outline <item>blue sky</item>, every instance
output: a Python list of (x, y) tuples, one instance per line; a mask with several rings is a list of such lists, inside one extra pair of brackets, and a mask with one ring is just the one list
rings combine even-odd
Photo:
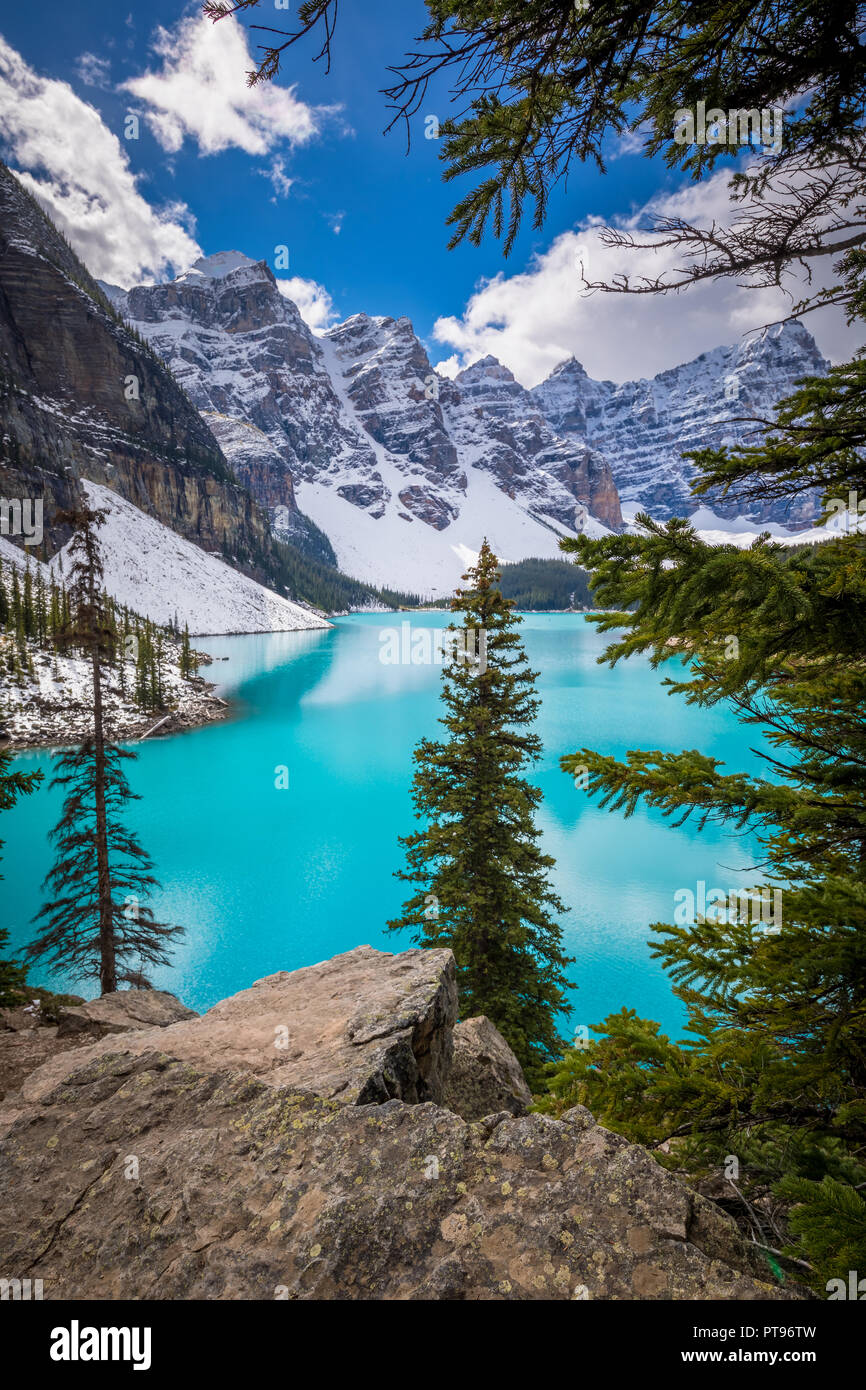
[[(460, 189), (442, 182), (437, 140), (424, 139), (424, 115), (447, 115), (445, 89), (428, 93), (407, 155), (402, 129), (385, 136), (387, 64), (397, 61), (423, 26), (426, 10), (417, 0), (347, 0), (341, 5), (330, 76), (308, 42), (291, 50), (277, 88), (254, 96), (244, 87), (245, 44), (260, 42), (246, 23), (202, 21), (199, 6), (160, 0), (130, 13), (123, 4), (91, 0), (83, 9), (45, 0), (7, 13), (0, 30), (8, 48), (0, 72), (0, 144), (10, 165), (27, 176), (94, 273), (108, 279), (164, 278), (196, 245), (206, 253), (233, 248), (274, 264), (274, 247), (287, 245), (297, 294), (313, 296), (308, 315), (316, 327), (354, 312), (409, 316), (436, 361), (453, 370), (485, 351), (495, 351), (528, 385), (573, 351), (594, 375), (620, 379), (659, 371), (778, 316), (773, 297), (725, 288), (662, 302), (579, 296), (580, 260), (605, 276), (620, 267), (596, 249), (594, 223), (635, 218), (648, 203), (677, 197), (688, 213), (713, 213), (724, 205), (724, 176), (696, 191), (658, 162), (615, 148), (604, 177), (591, 166), (574, 166), (567, 187), (555, 190), (543, 234), (525, 226), (507, 263), (496, 240), (448, 251), (446, 217)], [(810, 323), (825, 351), (836, 357), (838, 326)], [(248, 21), (282, 25), (288, 13), (264, 2)], [(139, 139), (123, 139), (127, 113), (139, 113)], [(159, 26), (170, 32), (173, 55), (160, 39)]]

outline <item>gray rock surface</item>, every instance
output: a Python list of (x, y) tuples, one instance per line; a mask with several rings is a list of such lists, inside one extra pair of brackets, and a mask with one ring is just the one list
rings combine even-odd
[(62, 1007), (58, 1013), (58, 1037), (62, 1038), (81, 1034), (90, 1035), (95, 1038), (153, 1027), (162, 1027), (199, 1016), (171, 994), (156, 990), (130, 990), (112, 992), (76, 1006)]
[(0, 1242), (8, 1275), (42, 1278), (46, 1301), (66, 1298), (201, 1299), (790, 1299), (755, 1262), (732, 1221), (658, 1165), (643, 1149), (600, 1127), (580, 1108), (558, 1121), (539, 1115), (497, 1115), (473, 1126), (439, 1106), (398, 1101), (362, 1107), (274, 1088), (240, 1071), (209, 1071), (155, 1054), (94, 1057), (76, 1069), (45, 1105), (32, 1106), (0, 1145)]
[(458, 1022), (453, 1030), (454, 1055), (443, 1104), (466, 1120), (473, 1121), (503, 1111), (516, 1115), (525, 1114), (532, 1102), (532, 1096), (517, 1058), (492, 1022), (483, 1015)]
[(21, 1086), (25, 1101), (40, 1100), (82, 1062), (119, 1052), (137, 1055), (156, 1050), (206, 1071), (229, 1068), (260, 1078), (268, 1084), (307, 1091), (348, 1104), (364, 1104), (396, 1097), (409, 1101), (440, 1100), (450, 1063), (451, 1029), (457, 1012), (454, 962), (450, 952), (419, 949), (393, 955), (362, 946), (325, 962), (293, 972), (280, 972), (223, 1001), (202, 1016), (155, 1029), (139, 1029), (121, 1037), (107, 1037), (73, 1056), (61, 1053), (33, 1073)]
[[(498, 1112), (472, 1124), (445, 1107), (456, 1009), (453, 956), (447, 951), (415, 950), (392, 956), (366, 946), (307, 969), (273, 975), (197, 1018), (116, 1034), (52, 1057), (25, 1080), (0, 1145), (0, 1246), (6, 1278), (42, 1278), (45, 1299), (752, 1299), (801, 1297), (790, 1284), (782, 1291), (728, 1216), (664, 1169), (642, 1148), (596, 1125), (588, 1111), (578, 1107), (561, 1118)], [(492, 1087), (521, 1089), (503, 1042), (486, 1019), (457, 1028), (457, 1075), (475, 1068), (474, 1096), (484, 1091), (477, 1071), (489, 1057)]]
[(715, 347), (691, 361), (648, 378), (621, 383), (593, 380), (574, 357), (564, 362), (529, 393), (552, 429), (573, 443), (582, 442), (609, 458), (622, 502), (637, 504), (658, 518), (692, 515), (700, 505), (709, 506), (720, 516), (731, 518), (743, 513), (755, 522), (772, 520), (796, 527), (809, 523), (819, 512), (817, 493), (744, 504), (711, 493), (698, 500), (689, 491), (695, 465), (681, 456), (688, 450), (756, 442), (754, 420), (772, 418), (778, 402), (793, 391), (798, 380), (808, 375), (824, 376), (829, 367), (804, 323), (796, 321), (769, 326), (731, 345)]

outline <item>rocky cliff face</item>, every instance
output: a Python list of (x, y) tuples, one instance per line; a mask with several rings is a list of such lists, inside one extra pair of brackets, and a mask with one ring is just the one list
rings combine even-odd
[[(718, 348), (652, 379), (620, 384), (592, 381), (575, 359), (563, 364), (546, 381), (529, 392), (493, 357), (484, 358), (450, 380), (437, 375), (409, 320), (358, 314), (318, 337), (310, 331), (266, 264), (229, 251), (203, 259), (174, 283), (113, 294), (119, 309), (167, 362), (214, 431), (239, 475), (280, 526), (293, 516), (293, 496), (328, 536), (343, 568), (361, 577), (423, 590), (449, 588), (485, 533), (504, 560), (556, 554), (559, 535), (621, 529), (620, 497), (661, 517), (695, 511), (688, 484), (694, 469), (679, 456), (687, 449), (742, 440), (756, 417), (766, 417), (799, 377), (828, 367), (806, 329), (800, 323), (769, 329), (738, 346)], [(772, 502), (748, 515), (805, 526), (816, 513), (809, 496), (787, 506)], [(734, 516), (739, 509), (714, 497), (708, 501), (722, 516)]]
[[(737, 345), (716, 348), (688, 363), (650, 378), (619, 384), (591, 379), (576, 358), (563, 363), (530, 394), (553, 429), (570, 440), (581, 441), (601, 451), (610, 461), (623, 502), (634, 503), (660, 518), (693, 513), (699, 504), (688, 492), (694, 465), (679, 456), (686, 450), (734, 444), (754, 437), (754, 419), (771, 419), (777, 402), (792, 391), (797, 380), (808, 375), (823, 375), (829, 367), (808, 330), (799, 321), (771, 327)], [(818, 514), (817, 499), (807, 496), (788, 503), (777, 501), (751, 507), (746, 514), (754, 521), (771, 520), (796, 527), (808, 524)], [(738, 515), (742, 507), (709, 496), (701, 501), (726, 518)]]
[[(53, 1038), (57, 1053), (30, 1046), (33, 1070), (21, 1077), (23, 1049), (15, 1051), (16, 1089), (3, 1100), (0, 1148), (0, 1243), (7, 1277), (42, 1278), (45, 1299), (729, 1299), (798, 1298), (796, 1288), (779, 1289), (726, 1215), (658, 1165), (646, 1151), (595, 1124), (589, 1112), (577, 1107), (559, 1120), (526, 1112), (526, 1090), (513, 1055), (486, 1019), (456, 1026), (454, 964), (450, 952), (417, 950), (394, 956), (363, 947), (316, 966), (269, 977), (196, 1019), (163, 999), (145, 1009), (133, 994), (112, 996), (97, 1009), (70, 1000), (68, 1037)], [(82, 1026), (110, 1034), (82, 1045)]]
[(232, 473), (210, 428), (154, 354), (119, 318), (71, 249), (11, 173), (0, 165), (0, 432), (2, 436), (0, 491), (4, 497), (42, 497), (47, 530), (44, 557), (52, 555), (66, 536), (50, 523), (56, 506), (69, 506), (76, 498), (81, 477), (106, 485), (173, 530), (207, 550), (223, 553), (249, 573), (268, 578), (272, 543), (266, 517)]
[(110, 290), (118, 308), (163, 358), (203, 414), (238, 473), (280, 526), (295, 490), (300, 505), (329, 536), (343, 568), (362, 577), (418, 589), (452, 586), (486, 533), (504, 560), (534, 554), (557, 554), (558, 535), (622, 525), (616, 488), (605, 460), (585, 444), (558, 438), (529, 394), (510, 377), (512, 391), (497, 390), (492, 371), (485, 392), (480, 391), (477, 370), (453, 382), (436, 374), (408, 319), (356, 315), (319, 337), (310, 332), (266, 265), (230, 251), (203, 259), (171, 285), (137, 287), (126, 294)]
[(544, 511), (570, 530), (582, 529), (587, 512), (612, 530), (621, 529), (623, 522), (618, 491), (608, 459), (581, 440), (554, 432), (534, 398), (495, 357), (487, 356), (457, 375), (458, 399), (447, 406), (454, 425), (454, 434), (465, 446), (479, 448), (481, 465), (496, 473), (511, 492), (522, 497), (529, 508)]

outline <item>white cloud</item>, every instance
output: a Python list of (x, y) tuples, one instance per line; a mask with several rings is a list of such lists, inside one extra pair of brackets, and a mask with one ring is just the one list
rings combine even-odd
[(77, 74), (84, 84), (88, 86), (105, 87), (108, 82), (110, 67), (110, 60), (100, 57), (90, 52), (85, 52), (79, 56), (76, 65)]
[(276, 202), (278, 198), (287, 196), (294, 182), (294, 180), (285, 173), (285, 162), (281, 156), (276, 156), (272, 162), (269, 168), (257, 170), (261, 175), (269, 179), (275, 191), (271, 201)]
[(607, 163), (623, 157), (642, 154), (648, 137), (651, 132), (651, 126), (647, 123), (634, 130), (626, 130), (611, 139), (605, 151)]
[(122, 141), (106, 126), (97, 110), (74, 93), (67, 82), (39, 77), (14, 49), (0, 37), (0, 139), (22, 182), (36, 195), (95, 277), (127, 287), (186, 267), (202, 253), (193, 235), (193, 220), (188, 208), (180, 202), (157, 211), (141, 196)]
[(333, 324), (339, 317), (327, 290), (317, 282), (299, 277), (277, 278), (277, 286), (281, 294), (295, 303), (304, 321), (314, 333), (322, 332)]
[(153, 47), (160, 66), (122, 84), (122, 88), (143, 102), (145, 117), (162, 147), (169, 152), (178, 152), (187, 136), (196, 142), (201, 154), (211, 154), (237, 147), (252, 155), (265, 155), (284, 142), (294, 145), (305, 144), (318, 133), (331, 108), (314, 108), (297, 99), (294, 89), (267, 83), (251, 88), (246, 85), (246, 74), (255, 66), (243, 27), (231, 16), (214, 23), (200, 16), (182, 19), (172, 29), (157, 28)]
[[(655, 277), (675, 268), (683, 259), (675, 250), (633, 250), (605, 247), (598, 238), (601, 218), (586, 218), (576, 230), (563, 233), (520, 274), (501, 274), (480, 284), (461, 316), (441, 317), (434, 326), (433, 338), (455, 351), (436, 367), (448, 376), (488, 353), (498, 357), (526, 387), (535, 384), (566, 358), (575, 355), (592, 377), (620, 381), (654, 374), (688, 360), (713, 347), (739, 339), (745, 333), (790, 312), (791, 302), (779, 291), (739, 288), (732, 280), (707, 283), (677, 294), (639, 296), (597, 293), (586, 294), (582, 280), (610, 282), (616, 275)], [(644, 224), (648, 213), (680, 217), (705, 224), (729, 218), (728, 173), (718, 173), (704, 183), (661, 196), (615, 225), (625, 230), (636, 230)], [(847, 357), (859, 343), (859, 332), (848, 330), (837, 311), (820, 310), (804, 320), (825, 354), (836, 360)]]

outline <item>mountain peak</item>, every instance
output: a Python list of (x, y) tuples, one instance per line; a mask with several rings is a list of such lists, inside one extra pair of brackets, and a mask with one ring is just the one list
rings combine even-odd
[(241, 268), (250, 268), (260, 264), (240, 251), (221, 251), (208, 256), (202, 256), (182, 275), (177, 279), (188, 282), (197, 279), (217, 279), (222, 278)]
[(466, 384), (486, 378), (507, 382), (514, 382), (515, 379), (512, 372), (493, 355), (487, 354), (459, 372), (456, 378), (457, 382)]
[(580, 378), (586, 378), (588, 374), (580, 361), (573, 354), (568, 358), (563, 360), (553, 369), (549, 375), (548, 380), (565, 376)]

